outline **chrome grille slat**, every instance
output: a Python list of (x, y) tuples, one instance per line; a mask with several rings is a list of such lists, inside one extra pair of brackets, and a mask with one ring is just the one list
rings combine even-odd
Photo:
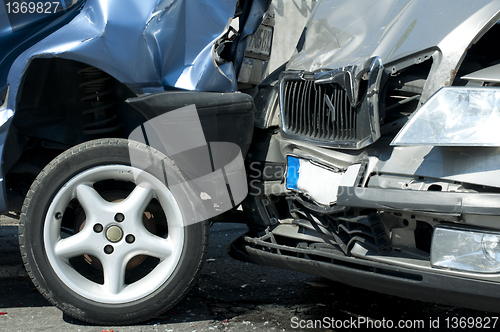
[(326, 116), (326, 107), (324, 99), (325, 95), (325, 93), (321, 93), (320, 102), (321, 107), (322, 105), (322, 115), (321, 119), (322, 121), (321, 126), (323, 129), (323, 134), (322, 138), (324, 139), (328, 139), (327, 138), (329, 131), (327, 126), (325, 126)]
[(306, 103), (307, 107), (306, 111), (308, 116), (308, 130), (307, 135), (311, 136), (311, 135), (315, 134), (313, 133), (314, 129), (312, 121), (314, 115), (312, 114), (311, 109), (311, 98), (312, 82), (309, 82), (307, 88), (307, 94), (306, 99), (307, 97), (307, 101)]
[(296, 82), (293, 85), (293, 90), (292, 95), (291, 106), (293, 110), (292, 115), (293, 120), (292, 125), (293, 126), (291, 130), (296, 131), (298, 124), (298, 107), (296, 107), (295, 103), (297, 99), (296, 96), (297, 85), (300, 83)]
[[(282, 98), (284, 102), (283, 104), (283, 108), (286, 109), (290, 109), (290, 104), (292, 99), (290, 95), (290, 89), (291, 87), (292, 86), (288, 85), (284, 87), (282, 94)], [(289, 128), (292, 126), (292, 121), (290, 112), (284, 112), (283, 111), (282, 116), (284, 120), (283, 125), (284, 123), (284, 127)]]
[(339, 113), (339, 122), (338, 120), (339, 131), (338, 135), (340, 140), (345, 140), (346, 138), (345, 134), (346, 130), (345, 117), (345, 112), (348, 112), (347, 111), (345, 103), (345, 93), (342, 92), (344, 91), (340, 91), (339, 94), (339, 106), (340, 104), (339, 110), (343, 110)]
[(347, 118), (348, 118), (348, 133), (348, 138), (350, 141), (353, 137), (352, 136), (352, 129), (353, 125), (352, 120), (352, 112), (351, 107), (349, 104), (349, 109)]
[(318, 105), (319, 89), (314, 85), (315, 96), (314, 101), (314, 107), (315, 121), (314, 123), (315, 127), (315, 131), (314, 136), (316, 137), (320, 137), (321, 134), (320, 129), (319, 122), (320, 124), (320, 114), (318, 110)]
[(296, 128), (299, 135), (302, 135), (302, 125), (301, 123), (302, 119), (301, 115), (302, 111), (301, 104), (301, 90), (302, 84), (298, 83), (297, 81), (296, 94)]
[(300, 121), (299, 120), (300, 134), (302, 135), (306, 135), (306, 131), (305, 110), (305, 84), (300, 84), (299, 89), (300, 107), (299, 111)]
[[(284, 88), (283, 92), (284, 108), (289, 109), (290, 109), (290, 105), (289, 105), (292, 99), (290, 97), (290, 85), (289, 85)], [(291, 117), (290, 112), (287, 112), (283, 114), (284, 124), (288, 129), (291, 125)]]
[(340, 112), (341, 108), (339, 107), (341, 99), (341, 92), (338, 88), (335, 92), (335, 104), (333, 105), (336, 105), (335, 110), (335, 119), (333, 124), (335, 128), (335, 134), (339, 133), (340, 129), (339, 122), (338, 120), (340, 119)]

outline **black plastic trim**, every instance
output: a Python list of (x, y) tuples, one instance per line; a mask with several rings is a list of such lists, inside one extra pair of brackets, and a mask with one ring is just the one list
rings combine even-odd
[(195, 105), (198, 113), (205, 136), (206, 142), (229, 142), (239, 145), (243, 156), (245, 156), (250, 145), (253, 133), (254, 121), (254, 105), (253, 98), (247, 94), (239, 93), (230, 93), (198, 92), (190, 91), (172, 92), (168, 91), (127, 99), (127, 102), (139, 111), (149, 120), (153, 119), (157, 116), (190, 105)]

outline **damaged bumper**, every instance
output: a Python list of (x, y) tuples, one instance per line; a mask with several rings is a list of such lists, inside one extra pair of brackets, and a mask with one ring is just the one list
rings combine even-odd
[(297, 248), (273, 243), (269, 236), (257, 237), (253, 236), (243, 235), (228, 247), (229, 254), (234, 258), (266, 266), (270, 266), (315, 275), (361, 288), (395, 296), (406, 297), (423, 301), (436, 302), (448, 305), (464, 306), (479, 310), (500, 311), (498, 299), (494, 294), (500, 293), (500, 283), (448, 275), (429, 270), (416, 270), (412, 267), (395, 266), (390, 263), (376, 262), (354, 257), (347, 257), (316, 248)]

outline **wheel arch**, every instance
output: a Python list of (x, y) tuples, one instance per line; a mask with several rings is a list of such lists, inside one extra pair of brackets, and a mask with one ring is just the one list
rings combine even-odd
[[(54, 57), (32, 59), (21, 80), (16, 98), (16, 109), (6, 137), (2, 168), (4, 176), (4, 187), (8, 210), (18, 211), (27, 189), (40, 170), (62, 151), (86, 141), (101, 138), (126, 138), (137, 125), (146, 121), (145, 116), (124, 101), (137, 95), (125, 85), (104, 71), (82, 62)], [(104, 79), (103, 86), (93, 89), (98, 91), (93, 92), (85, 84), (95, 79), (92, 75), (96, 75)], [(96, 98), (89, 99), (89, 95), (104, 93), (100, 98), (105, 101), (95, 104)], [(113, 117), (117, 118), (101, 125), (87, 127), (93, 123), (104, 121)], [(101, 115), (96, 115), (91, 109), (105, 107)], [(85, 75), (86, 68), (94, 72), (89, 75)]]

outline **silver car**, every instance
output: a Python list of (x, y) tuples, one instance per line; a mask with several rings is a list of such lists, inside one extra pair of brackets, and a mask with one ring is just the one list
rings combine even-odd
[(249, 215), (250, 231), (232, 244), (232, 255), (243, 260), (309, 273), (359, 287), (398, 296), (500, 312), (500, 133), (500, 64), (498, 40), (500, 33), (500, 1), (346, 1), (322, 0), (317, 3), (289, 62), (262, 84), (259, 93), (254, 144), (249, 153), (249, 196), (244, 203)]

